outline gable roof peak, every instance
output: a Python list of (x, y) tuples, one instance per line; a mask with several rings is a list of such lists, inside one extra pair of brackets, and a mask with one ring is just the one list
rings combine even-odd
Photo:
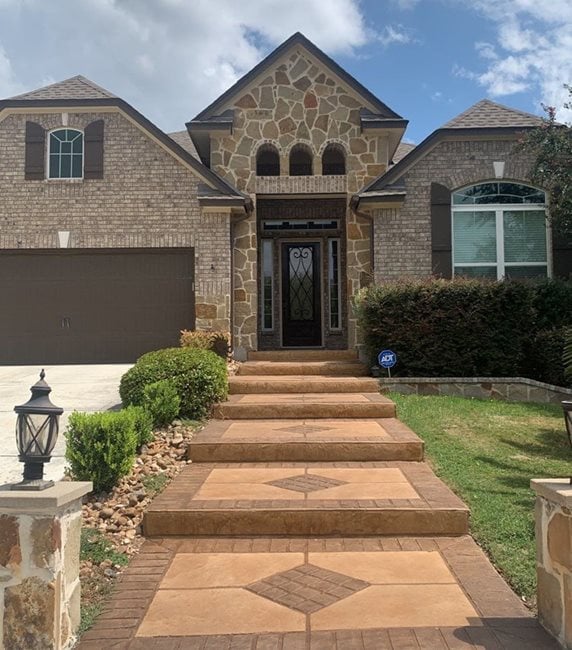
[(207, 120), (214, 115), (220, 114), (229, 103), (249, 86), (253, 82), (270, 68), (286, 53), (296, 46), (301, 46), (312, 56), (328, 69), (367, 103), (373, 107), (375, 113), (387, 118), (398, 119), (404, 119), (392, 110), (319, 48), (302, 33), (298, 31), (293, 34), (276, 48), (227, 90), (191, 120), (191, 122), (199, 122)]
[(98, 85), (89, 79), (81, 75), (76, 75), (67, 79), (21, 94), (12, 97), (9, 99), (26, 100), (45, 100), (60, 99), (64, 100), (73, 99), (104, 99), (117, 98), (114, 94)]
[(543, 122), (542, 118), (536, 115), (503, 105), (487, 98), (483, 98), (442, 126), (441, 129), (462, 129), (485, 128), (514, 127), (532, 127), (539, 126)]

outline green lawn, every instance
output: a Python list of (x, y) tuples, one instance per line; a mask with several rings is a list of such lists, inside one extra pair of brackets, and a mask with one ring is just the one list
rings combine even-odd
[(426, 457), (438, 475), (467, 503), (471, 511), (471, 532), (513, 588), (530, 606), (535, 607), (535, 583), (534, 494), (529, 487), (530, 478), (569, 476), (572, 471), (572, 450), (568, 445), (561, 408), (557, 406), (477, 400), (440, 396), (402, 396), (394, 393), (388, 396), (397, 403), (399, 417), (425, 441)]

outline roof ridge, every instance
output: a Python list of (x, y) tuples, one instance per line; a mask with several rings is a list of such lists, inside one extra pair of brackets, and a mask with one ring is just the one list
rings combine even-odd
[(499, 112), (501, 111), (509, 114), (526, 118), (529, 123), (531, 121), (540, 123), (543, 117), (496, 102), (488, 98), (482, 98), (460, 113), (449, 120), (439, 128), (441, 129), (454, 128), (474, 128), (476, 124), (469, 124), (463, 125), (467, 118), (478, 116), (479, 108), (488, 107)]
[(50, 94), (50, 91), (61, 88), (65, 88), (76, 83), (80, 83), (93, 91), (106, 98), (114, 98), (118, 97), (106, 89), (80, 74), (58, 81), (52, 83), (11, 97), (9, 99), (21, 100), (34, 99), (39, 95)]
[(77, 79), (91, 88), (103, 93), (110, 97), (116, 97), (116, 95), (105, 88), (94, 82), (90, 79), (80, 74), (78, 74), (70, 79)]

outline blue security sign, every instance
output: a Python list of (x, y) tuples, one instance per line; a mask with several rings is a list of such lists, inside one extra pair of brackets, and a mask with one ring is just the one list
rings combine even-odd
[(387, 369), (391, 368), (396, 365), (397, 361), (397, 355), (392, 351), (387, 349), (380, 352), (378, 356), (378, 362), (380, 366)]

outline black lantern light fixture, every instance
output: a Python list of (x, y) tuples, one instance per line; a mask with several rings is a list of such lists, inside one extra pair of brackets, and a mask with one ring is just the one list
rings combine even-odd
[[(566, 428), (570, 445), (572, 446), (572, 401), (563, 401), (561, 402), (564, 413), (564, 416)], [(572, 484), (572, 475), (570, 478), (570, 484)]]
[(45, 373), (42, 368), (39, 381), (30, 388), (32, 395), (28, 402), (20, 406), (16, 406), (14, 410), (18, 415), (16, 425), (16, 440), (19, 453), (19, 461), (24, 463), (23, 481), (11, 487), (15, 490), (42, 490), (54, 485), (53, 481), (45, 481), (43, 477), (44, 463), (50, 462), (52, 452), (57, 440), (59, 428), (59, 418), (64, 410), (52, 404), (49, 398), (51, 388), (45, 381)]

